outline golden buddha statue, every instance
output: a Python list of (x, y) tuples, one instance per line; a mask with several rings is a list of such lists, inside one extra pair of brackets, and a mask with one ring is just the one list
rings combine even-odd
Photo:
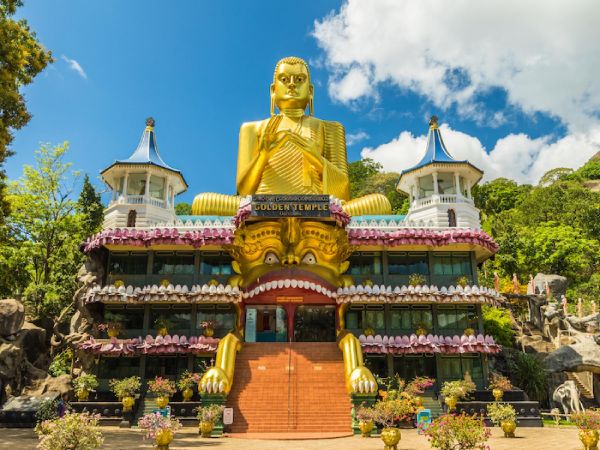
[[(236, 186), (238, 195), (234, 196), (212, 193), (201, 193), (194, 199), (192, 210), (193, 215), (216, 215), (231, 216), (236, 214), (242, 196), (257, 194), (327, 194), (342, 200), (344, 210), (351, 215), (376, 214), (391, 214), (391, 206), (388, 199), (382, 194), (373, 194), (350, 200), (350, 190), (344, 128), (340, 123), (321, 120), (313, 117), (313, 102), (314, 88), (310, 81), (310, 73), (306, 61), (296, 57), (287, 57), (277, 62), (271, 87), (271, 117), (261, 121), (244, 123), (240, 130)], [(308, 105), (310, 114), (304, 114)], [(279, 114), (274, 114), (277, 107)]]

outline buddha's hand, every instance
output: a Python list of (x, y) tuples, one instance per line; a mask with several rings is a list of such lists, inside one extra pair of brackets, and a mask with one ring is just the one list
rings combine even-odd
[(275, 116), (270, 119), (261, 135), (260, 136), (258, 145), (260, 151), (265, 153), (268, 155), (281, 147), (288, 139), (287, 132), (285, 131), (276, 132), (282, 120), (282, 116)]
[(353, 393), (373, 393), (377, 391), (378, 385), (372, 373), (367, 367), (363, 366), (357, 366), (351, 373), (349, 378), (349, 382)]
[(321, 154), (321, 145), (317, 142), (311, 139), (302, 136), (298, 134), (293, 132), (289, 132), (289, 140), (295, 144), (299, 148), (303, 151), (304, 155), (317, 170), (321, 174), (323, 171), (325, 158)]
[(199, 383), (199, 391), (202, 393), (225, 393), (229, 392), (230, 385), (230, 381), (225, 373), (221, 368), (212, 366), (202, 377)]

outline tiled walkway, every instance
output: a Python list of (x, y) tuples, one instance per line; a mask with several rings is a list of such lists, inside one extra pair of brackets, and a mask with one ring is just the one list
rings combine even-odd
[[(171, 450), (211, 449), (216, 450), (320, 450), (382, 450), (383, 444), (379, 438), (364, 439), (359, 437), (313, 440), (264, 440), (233, 438), (205, 439), (199, 437), (193, 428), (184, 428), (170, 446)], [(579, 450), (583, 448), (578, 438), (576, 428), (548, 428), (529, 428), (517, 429), (517, 439), (505, 439), (498, 428), (493, 428), (493, 436), (489, 443), (492, 450)], [(103, 449), (118, 450), (153, 449), (150, 441), (143, 441), (140, 430), (121, 430), (111, 427), (104, 427), (105, 443)], [(0, 429), (0, 449), (23, 450), (35, 449), (37, 441), (32, 430)], [(402, 438), (397, 450), (425, 450), (430, 448), (425, 438), (417, 434), (416, 430), (402, 430)]]

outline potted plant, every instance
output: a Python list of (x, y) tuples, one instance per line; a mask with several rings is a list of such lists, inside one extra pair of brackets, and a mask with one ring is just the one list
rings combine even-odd
[(203, 328), (203, 332), (204, 336), (208, 337), (212, 337), (214, 335), (215, 329), (217, 325), (216, 321), (212, 320), (205, 320), (200, 323), (201, 328)]
[(122, 403), (124, 412), (131, 411), (135, 402), (134, 397), (139, 392), (141, 385), (141, 381), (139, 376), (132, 376), (121, 380), (115, 379), (111, 379), (109, 383), (110, 388), (116, 396)]
[(491, 403), (487, 405), (487, 415), (494, 424), (501, 427), (506, 438), (515, 438), (514, 432), (517, 426), (517, 422), (516, 420), (517, 414), (514, 408), (510, 404), (497, 402), (495, 403)]
[(427, 332), (427, 329), (425, 324), (424, 323), (420, 323), (417, 328), (416, 331), (416, 335), (419, 336), (426, 336)]
[(199, 421), (199, 430), (202, 437), (210, 437), (213, 429), (215, 425), (221, 418), (223, 413), (224, 407), (223, 405), (212, 404), (207, 406), (197, 408), (197, 417)]
[(363, 334), (366, 336), (373, 336), (375, 335), (375, 331), (373, 327), (369, 324), (366, 324), (365, 329), (364, 327)]
[(185, 370), (177, 382), (177, 386), (182, 393), (184, 403), (190, 401), (193, 395), (193, 388), (199, 381), (201, 377), (197, 374)]
[(362, 406), (362, 405), (355, 409), (355, 417), (358, 422), (358, 425), (361, 432), (362, 437), (370, 437), (374, 426), (374, 422), (375, 414), (374, 410), (370, 407)]
[(402, 399), (398, 398), (392, 399), (388, 399), (376, 402), (373, 408), (375, 421), (384, 427), (381, 433), (381, 438), (385, 445), (384, 450), (397, 450), (397, 445), (401, 438), (401, 432), (397, 424), (413, 416), (415, 411), (414, 404), (407, 399)]
[(473, 449), (485, 450), (489, 448), (485, 443), (489, 438), (491, 434), (489, 428), (485, 426), (482, 418), (475, 415), (469, 416), (463, 414), (459, 415), (449, 414), (443, 415), (433, 420), (432, 423), (425, 426), (420, 426), (421, 432), (427, 437), (432, 448), (443, 450), (475, 450)]
[(494, 397), (497, 402), (501, 401), (503, 396), (504, 392), (511, 390), (513, 387), (509, 379), (501, 375), (496, 374), (492, 374), (490, 380), (489, 387), (492, 391)]
[(469, 327), (465, 329), (464, 330), (463, 332), (465, 336), (470, 336), (475, 335), (475, 329), (473, 328)]
[(88, 413), (78, 413), (66, 412), (63, 417), (43, 421), (36, 426), (35, 431), (39, 439), (38, 449), (45, 450), (60, 450), (64, 449), (75, 450), (89, 450), (100, 447), (104, 440), (101, 433), (98, 428), (99, 415), (91, 415)]
[(443, 383), (440, 393), (444, 396), (444, 400), (450, 411), (454, 410), (459, 399), (468, 398), (469, 394), (476, 390), (476, 386), (472, 381), (466, 380), (456, 380), (454, 381), (447, 381)]
[(92, 374), (82, 374), (78, 377), (72, 381), (76, 395), (79, 401), (87, 401), (89, 396), (90, 391), (92, 391), (98, 386), (98, 382), (96, 376)]
[(98, 324), (98, 330), (107, 332), (109, 337), (118, 337), (123, 327), (123, 323), (124, 323), (126, 319), (124, 315), (108, 311), (104, 316), (106, 322)]
[(154, 439), (155, 441), (157, 450), (167, 450), (174, 437), (175, 432), (182, 426), (178, 419), (171, 417), (166, 417), (158, 413), (151, 413), (145, 415), (139, 419), (138, 426), (145, 431), (144, 439)]
[(426, 280), (425, 276), (417, 273), (414, 273), (409, 275), (409, 277), (408, 281), (410, 286), (414, 286), (414, 287), (418, 286), (423, 285), (425, 284), (427, 280)]
[(406, 392), (410, 395), (413, 396), (417, 410), (423, 409), (423, 400), (421, 396), (425, 391), (425, 390), (434, 385), (435, 379), (427, 377), (419, 376), (421, 377), (416, 377), (407, 384), (404, 390)]
[(155, 320), (154, 324), (157, 330), (157, 334), (164, 337), (168, 334), (168, 329), (172, 326), (172, 322), (162, 315), (161, 315)]
[(456, 280), (455, 282), (457, 286), (460, 286), (464, 288), (470, 284), (470, 279), (466, 276), (459, 276)]
[(579, 437), (584, 446), (584, 450), (596, 450), (599, 439), (600, 421), (600, 410), (588, 409), (583, 412), (571, 414), (570, 418), (572, 422), (574, 422), (579, 429)]
[(174, 382), (168, 379), (160, 377), (155, 377), (155, 379), (148, 382), (148, 391), (156, 395), (156, 403), (159, 408), (164, 408), (168, 405), (169, 401), (169, 397), (176, 393), (176, 387)]

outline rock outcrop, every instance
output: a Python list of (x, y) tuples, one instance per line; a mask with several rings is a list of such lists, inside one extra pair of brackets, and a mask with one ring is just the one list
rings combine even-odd
[(548, 355), (544, 360), (546, 366), (548, 371), (553, 372), (567, 371), (572, 372), (589, 371), (600, 375), (600, 347), (592, 337), (578, 342), (572, 345), (563, 346)]
[(25, 320), (25, 313), (23, 304), (19, 301), (14, 299), (2, 299), (0, 302), (0, 337), (5, 337), (10, 338), (21, 330)]
[(534, 278), (535, 294), (544, 294), (546, 291), (546, 283), (549, 287), (552, 295), (557, 299), (566, 294), (568, 282), (567, 278), (559, 275), (538, 273)]

